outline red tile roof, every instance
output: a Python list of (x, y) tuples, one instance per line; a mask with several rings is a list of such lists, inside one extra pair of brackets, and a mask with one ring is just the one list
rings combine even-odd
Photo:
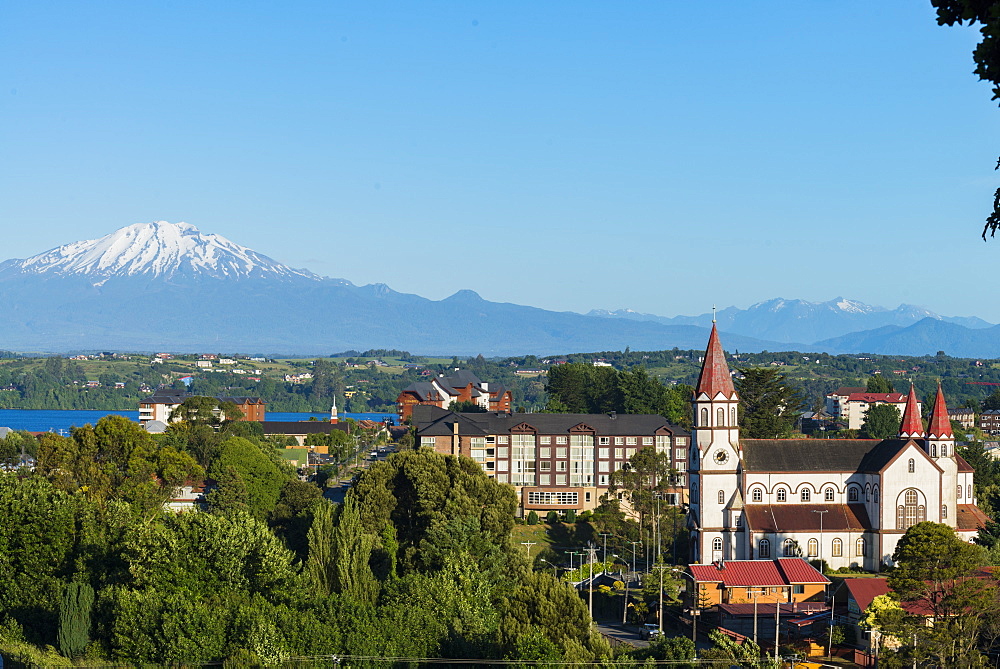
[[(694, 579), (701, 582), (721, 582), (724, 587), (771, 587), (807, 583), (829, 583), (828, 579), (801, 558), (789, 558), (778, 560), (734, 560), (703, 565), (691, 564), (689, 568)], [(794, 576), (794, 580), (789, 580), (789, 576)]]
[(706, 394), (710, 398), (715, 398), (719, 392), (727, 398), (733, 398), (735, 392), (730, 371), (718, 336), (717, 327), (713, 324), (703, 364), (696, 388), (696, 395)]
[[(858, 531), (870, 529), (870, 524), (864, 504), (807, 504), (790, 503), (786, 504), (748, 504), (744, 511), (749, 529), (756, 532), (790, 532), (819, 531), (821, 514), (823, 531)], [(822, 514), (813, 511), (828, 511)]]
[(911, 383), (906, 405), (902, 418), (899, 436), (905, 438), (925, 437), (915, 390), (913, 384)]
[(853, 393), (848, 396), (848, 402), (854, 402), (859, 401), (869, 403), (875, 402), (898, 403), (903, 403), (907, 397), (900, 393), (872, 393), (864, 392), (862, 393)]
[(958, 530), (969, 531), (977, 530), (985, 526), (989, 519), (976, 505), (970, 504), (959, 504), (956, 518)]
[(861, 611), (866, 610), (876, 596), (889, 594), (890, 590), (885, 577), (873, 577), (871, 578), (846, 578), (842, 581)]

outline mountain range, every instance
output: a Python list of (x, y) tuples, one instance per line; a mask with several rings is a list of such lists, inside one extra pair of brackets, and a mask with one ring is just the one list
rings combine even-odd
[[(203, 233), (190, 224), (159, 222), (129, 225), (99, 239), (73, 242), (25, 259), (0, 262), (0, 308), (6, 317), (0, 331), (0, 348), (19, 351), (54, 352), (100, 350), (200, 352), (221, 351), (298, 355), (321, 355), (348, 349), (397, 348), (425, 354), (488, 355), (558, 354), (579, 351), (687, 349), (704, 347), (712, 315), (665, 317), (627, 311), (557, 312), (513, 304), (490, 302), (468, 289), (438, 301), (396, 291), (383, 284), (357, 286), (345, 279), (327, 278), (302, 269), (294, 269), (218, 235)], [(744, 351), (777, 350), (922, 354), (940, 351), (968, 357), (1000, 357), (1000, 328), (976, 318), (946, 318), (907, 304), (891, 310), (839, 298), (825, 303), (775, 299), (741, 310), (731, 306), (716, 315), (727, 348)]]

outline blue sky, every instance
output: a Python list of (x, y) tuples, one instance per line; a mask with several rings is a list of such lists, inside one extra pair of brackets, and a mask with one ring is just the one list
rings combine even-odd
[(744, 306), (776, 296), (824, 301), (839, 295), (892, 308), (905, 301), (948, 315), (974, 315), (1000, 323), (1000, 305), (982, 297), (993, 292), (1000, 241), (983, 243), (978, 234), (1000, 178), (995, 172), (1000, 109), (973, 74), (974, 29), (937, 27), (929, 2), (511, 2), (505, 3), (261, 2), (79, 3), (14, 1), (0, 4), (0, 210), (4, 241), (0, 258), (29, 256), (67, 242), (99, 237), (125, 225), (156, 220), (185, 221), (298, 267), (361, 284), (377, 282), (438, 300), (466, 287), (491, 300), (584, 312), (592, 308), (628, 308), (664, 315), (704, 313), (714, 304)]

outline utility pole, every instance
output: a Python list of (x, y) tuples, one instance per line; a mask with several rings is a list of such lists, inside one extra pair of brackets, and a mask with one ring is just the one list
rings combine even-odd
[(593, 565), (596, 558), (596, 554), (597, 548), (590, 544), (586, 550), (588, 554), (589, 572), (590, 573), (588, 587), (588, 606), (591, 619), (593, 622)]
[(536, 542), (532, 542), (528, 541), (530, 542), (521, 542), (520, 541), (521, 545), (525, 545), (526, 549), (526, 555), (529, 559), (530, 562), (530, 547), (536, 544)]
[(600, 533), (603, 539), (603, 561), (606, 570), (607, 558), (607, 538), (609, 535), (609, 533)]
[(636, 546), (637, 544), (641, 545), (641, 541), (633, 541), (629, 543), (633, 544), (632, 545), (632, 570), (633, 574), (636, 573)]

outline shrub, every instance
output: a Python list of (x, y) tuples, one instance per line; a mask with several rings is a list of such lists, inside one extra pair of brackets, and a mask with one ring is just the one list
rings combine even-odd
[(557, 511), (552, 510), (547, 513), (546, 518), (546, 523), (550, 525), (556, 525), (559, 521), (559, 517)]
[(573, 509), (569, 509), (566, 513), (565, 519), (567, 523), (575, 523), (577, 520), (576, 511)]
[(528, 515), (526, 521), (528, 525), (537, 525), (539, 521), (539, 517), (537, 513), (533, 510), (531, 510)]

